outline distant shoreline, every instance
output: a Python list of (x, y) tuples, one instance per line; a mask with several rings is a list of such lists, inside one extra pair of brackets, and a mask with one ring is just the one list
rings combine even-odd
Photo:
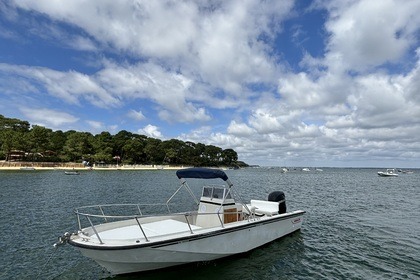
[(105, 170), (110, 170), (108, 171), (115, 170), (177, 170), (187, 168), (189, 167), (180, 166), (182, 167), (174, 167), (170, 166), (172, 167), (165, 167), (161, 168), (155, 167), (101, 167), (83, 168), (75, 167), (77, 168), (52, 167), (0, 167), (0, 171), (13, 171), (44, 170), (57, 170), (68, 171), (72, 170), (79, 171), (84, 171)]
[(0, 162), (0, 171), (25, 171), (48, 170), (61, 170), (65, 171), (74, 170), (81, 171), (104, 170), (163, 170), (174, 170), (183, 169), (191, 166), (181, 166), (159, 165), (102, 165), (98, 166), (96, 165), (92, 166), (92, 167), (77, 163), (41, 163), (19, 162), (6, 162), (2, 161), (4, 162)]

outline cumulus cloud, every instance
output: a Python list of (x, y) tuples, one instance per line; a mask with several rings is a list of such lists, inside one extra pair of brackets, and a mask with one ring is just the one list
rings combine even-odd
[(150, 124), (148, 124), (143, 128), (138, 130), (137, 132), (140, 134), (148, 136), (153, 138), (162, 139), (163, 137), (162, 133), (159, 130), (159, 128)]
[[(100, 43), (139, 57), (150, 57), (163, 63), (181, 67), (186, 76), (192, 76), (223, 90), (229, 95), (237, 96), (245, 91), (248, 84), (275, 81), (276, 63), (268, 54), (268, 45), (258, 36), (265, 36), (266, 40), (273, 38), (279, 27), (279, 23), (292, 9), (292, 1), (283, 1), (279, 3), (269, 3), (265, 1), (223, 1), (207, 2), (181, 1), (175, 4), (170, 1), (150, 1), (117, 3), (112, 1), (100, 2), (83, 2), (83, 9), (80, 9), (80, 2), (63, 3), (55, 4), (31, 0), (15, 1), (20, 8), (37, 11), (46, 14), (53, 19), (63, 21), (79, 27)], [(89, 42), (86, 47), (94, 47)]]
[[(45, 87), (50, 94), (73, 104), (79, 104), (82, 99), (102, 108), (121, 106), (123, 100), (146, 98), (153, 100), (158, 106), (156, 108), (161, 119), (172, 122), (209, 121), (211, 118), (205, 106), (220, 108), (246, 106), (246, 96), (252, 94), (248, 87), (255, 83), (275, 83), (276, 63), (270, 56), (267, 41), (272, 40), (280, 27), (279, 23), (292, 8), (292, 1), (284, 1), (273, 5), (264, 1), (253, 1), (205, 2), (183, 1), (176, 4), (168, 1), (115, 3), (111, 1), (98, 3), (93, 1), (84, 4), (81, 10), (79, 1), (68, 3), (47, 3), (40, 1), (20, 0), (14, 2), (19, 8), (39, 12), (53, 19), (78, 27), (89, 36), (68, 35), (63, 28), (48, 21), (39, 24), (35, 31), (46, 40), (67, 42), (79, 50), (95, 50), (99, 46), (112, 48), (133, 56), (149, 58), (149, 62), (117, 65), (109, 61), (105, 61), (102, 69), (90, 76), (76, 71), (63, 72), (46, 69), (28, 67), (24, 70), (20, 67), (19, 73), (25, 72), (27, 78), (36, 80), (40, 87)], [(258, 36), (264, 36), (266, 41), (262, 40)]]
[(420, 24), (420, 18), (417, 16), (420, 12), (420, 7), (417, 1), (413, 0), (405, 1), (403, 5), (400, 1), (388, 0), (382, 1), (354, 1), (328, 2), (328, 8), (331, 15), (326, 24), (327, 31), (331, 34), (327, 49), (326, 63), (333, 69), (350, 70), (362, 71), (389, 62), (395, 62), (404, 55), (410, 46), (416, 42), (416, 33)]
[(380, 127), (397, 126), (403, 122), (410, 122), (413, 117), (412, 113), (416, 111), (416, 107), (419, 109), (418, 105), (416, 106), (406, 99), (400, 90), (398, 90), (398, 84), (394, 81), (392, 76), (389, 76), (378, 74), (366, 76), (355, 79), (358, 88), (357, 93), (351, 96), (351, 105), (356, 108), (355, 112), (357, 115), (358, 124), (366, 127)]
[[(328, 36), (321, 38), (325, 47), (314, 57), (304, 48), (311, 39), (305, 25), (292, 25), (289, 39), (299, 46), (303, 54), (296, 69), (292, 69), (281, 51), (284, 23), (296, 15), (292, 1), (134, 1), (84, 1), (50, 2), (30, 0), (16, 0), (2, 6), (7, 8), (7, 21), (18, 21), (20, 9), (41, 14), (45, 19), (31, 29), (33, 35), (51, 42), (65, 42), (63, 47), (92, 54), (101, 53), (94, 70), (57, 70), (39, 66), (0, 64), (0, 87), (2, 94), (24, 106), (44, 95), (71, 105), (83, 106), (87, 103), (106, 110), (124, 107), (136, 102), (136, 108), (122, 114), (132, 119), (143, 122), (146, 118), (138, 108), (147, 108), (147, 119), (151, 120), (157, 115), (163, 123), (173, 125), (181, 122), (179, 139), (236, 149), (244, 161), (276, 164), (304, 162), (324, 163), (353, 161), (358, 164), (367, 158), (381, 162), (381, 158), (403, 155), (410, 160), (420, 157), (420, 129), (417, 121), (420, 117), (420, 60), (418, 42), (420, 3), (415, 0), (401, 2), (392, 0), (316, 1), (310, 8), (323, 10), (324, 30)], [(137, 132), (156, 138), (162, 138), (165, 130), (149, 124)], [(16, 38), (17, 34), (0, 31), (3, 38)], [(98, 128), (103, 124), (90, 121), (91, 126)], [(37, 113), (30, 120), (41, 118)], [(74, 120), (71, 115), (63, 119)], [(7, 80), (14, 80), (9, 86)]]
[(227, 132), (230, 134), (238, 136), (249, 136), (256, 132), (254, 130), (246, 124), (242, 123), (237, 123), (236, 121), (232, 121), (229, 125), (227, 129)]
[(96, 77), (100, 82), (108, 91), (126, 99), (138, 99), (146, 98), (153, 101), (158, 105), (159, 115), (163, 120), (174, 122), (191, 122), (197, 120), (205, 121), (210, 119), (204, 108), (198, 107), (191, 102), (187, 102), (187, 96), (192, 94), (190, 88), (192, 81), (185, 76), (168, 71), (160, 66), (150, 63), (140, 64), (122, 67), (108, 62), (106, 68), (97, 73)]
[(273, 132), (279, 132), (283, 128), (283, 124), (279, 118), (281, 117), (276, 114), (272, 114), (270, 113), (272, 112), (261, 109), (257, 109), (252, 115), (250, 118), (250, 123), (251, 125), (258, 133), (265, 134)]
[(26, 93), (35, 91), (40, 94), (46, 91), (49, 94), (70, 104), (80, 105), (82, 99), (98, 107), (107, 108), (120, 107), (124, 100), (149, 99), (158, 105), (159, 116), (164, 120), (172, 122), (191, 122), (197, 120), (205, 121), (210, 119), (205, 108), (196, 106), (191, 102), (186, 101), (191, 81), (181, 75), (169, 72), (154, 64), (141, 64), (124, 68), (108, 62), (107, 67), (91, 76), (73, 71), (63, 72), (41, 67), (33, 67), (14, 65), (0, 64), (0, 70), (6, 73), (9, 77), (13, 77), (18, 84), (28, 84), (30, 88), (19, 87), (18, 92)]
[(202, 126), (198, 128), (193, 130), (188, 133), (183, 133), (178, 137), (182, 140), (195, 142), (208, 143), (208, 142), (203, 141), (203, 138), (208, 136), (208, 135), (212, 133), (212, 128), (209, 126)]

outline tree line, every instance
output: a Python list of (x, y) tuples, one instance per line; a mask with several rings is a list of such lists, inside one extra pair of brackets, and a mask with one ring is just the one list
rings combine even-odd
[(117, 163), (124, 164), (163, 164), (197, 166), (247, 166), (242, 162), (238, 161), (238, 154), (232, 149), (223, 149), (219, 147), (175, 139), (165, 140), (156, 139), (122, 130), (113, 135), (105, 131), (95, 135), (88, 132), (80, 132), (73, 130), (65, 131), (57, 130), (57, 131), (37, 125), (31, 126), (29, 122), (13, 118), (7, 118), (0, 114), (0, 160), (10, 161), (14, 160), (52, 162), (81, 162), (113, 164)]

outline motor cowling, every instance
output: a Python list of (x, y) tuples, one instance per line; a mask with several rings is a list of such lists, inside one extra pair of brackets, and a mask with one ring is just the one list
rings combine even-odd
[(280, 191), (273, 191), (275, 192), (271, 192), (268, 196), (268, 201), (276, 202), (280, 202), (279, 205), (279, 212), (277, 213), (281, 214), (286, 213), (286, 201), (284, 192)]

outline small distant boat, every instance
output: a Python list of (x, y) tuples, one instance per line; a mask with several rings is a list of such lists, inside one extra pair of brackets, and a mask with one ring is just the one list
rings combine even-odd
[(31, 171), (35, 170), (35, 168), (33, 167), (21, 167), (20, 170)]
[(311, 171), (310, 170), (309, 168), (302, 168), (302, 171), (307, 172)]
[(401, 172), (404, 174), (413, 174), (414, 172), (410, 170), (402, 170)]
[(323, 170), (324, 169), (318, 168), (316, 168), (316, 171), (322, 172)]
[(78, 171), (65, 171), (64, 173), (67, 175), (80, 175), (80, 172)]
[(281, 168), (280, 172), (281, 170), (281, 173), (285, 173), (289, 171), (289, 169), (284, 167), (285, 168)]
[(385, 172), (381, 171), (378, 172), (378, 175), (384, 177), (397, 177), (398, 175), (398, 173), (394, 170), (396, 169), (386, 169), (386, 171)]
[[(179, 169), (176, 173), (181, 185), (164, 204), (158, 204), (170, 212), (170, 201), (184, 187), (199, 207), (192, 211), (175, 213), (171, 212), (163, 214), (159, 211), (153, 215), (144, 213), (144, 208), (149, 209), (152, 204), (143, 205), (135, 204), (100, 205), (80, 207), (75, 210), (79, 228), (77, 232), (71, 233), (66, 232), (54, 246), (68, 243), (78, 248), (83, 255), (94, 260), (113, 274), (120, 274), (159, 269), (188, 263), (213, 260), (250, 251), (300, 229), (302, 224), (305, 210), (286, 211), (286, 202), (284, 192), (276, 191), (270, 193), (267, 200), (250, 200), (249, 204), (241, 200), (239, 195), (234, 192), (233, 185), (223, 170), (200, 168)], [(188, 185), (186, 179), (221, 179), (226, 183), (222, 185), (204, 185), (200, 199), (198, 199)], [(128, 207), (133, 211), (123, 216), (121, 211), (123, 206)], [(112, 207), (116, 207), (116, 214), (112, 215)]]

